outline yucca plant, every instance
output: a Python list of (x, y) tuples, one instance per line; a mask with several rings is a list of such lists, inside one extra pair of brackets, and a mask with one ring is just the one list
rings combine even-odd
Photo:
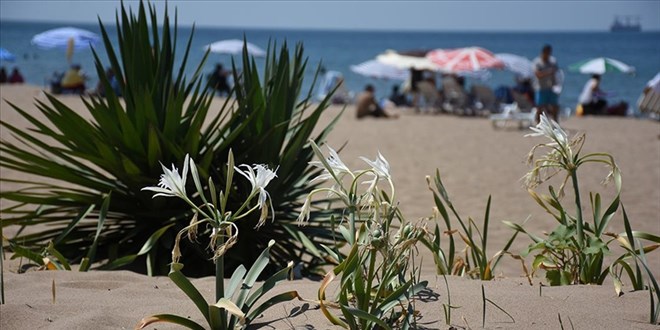
[[(321, 142), (329, 132), (329, 126), (312, 136), (321, 114), (327, 107), (327, 100), (310, 109), (307, 97), (300, 97), (303, 75), (306, 68), (302, 45), (297, 45), (293, 57), (286, 46), (269, 48), (263, 80), (259, 78), (256, 66), (245, 49), (242, 58), (244, 73), (238, 77), (235, 102), (231, 98), (213, 115), (209, 113), (213, 96), (201, 74), (206, 55), (189, 76), (185, 70), (193, 34), (188, 38), (182, 57), (177, 61), (177, 40), (176, 17), (172, 31), (166, 9), (161, 26), (154, 7), (141, 2), (137, 12), (128, 11), (123, 7), (116, 17), (118, 48), (114, 47), (103, 23), (99, 21), (108, 59), (119, 83), (123, 100), (113, 93), (98, 53), (94, 52), (97, 72), (108, 96), (83, 98), (89, 116), (81, 115), (49, 94), (46, 101), (36, 101), (38, 111), (45, 117), (45, 122), (12, 104), (10, 105), (34, 126), (28, 131), (2, 120), (1, 126), (12, 133), (15, 142), (4, 140), (0, 142), (0, 165), (27, 174), (26, 179), (3, 177), (1, 182), (18, 182), (26, 188), (14, 191), (1, 191), (0, 196), (14, 204), (2, 210), (4, 226), (21, 226), (46, 225), (20, 233), (12, 240), (33, 251), (40, 251), (54, 240), (55, 249), (72, 262), (80, 262), (94, 241), (100, 209), (96, 207), (88, 212), (89, 205), (101, 205), (104, 197), (111, 192), (112, 198), (96, 247), (96, 260), (106, 269), (129, 267), (152, 274), (168, 274), (171, 246), (178, 231), (185, 227), (192, 214), (186, 203), (152, 198), (140, 188), (157, 183), (161, 169), (159, 162), (181, 164), (187, 153), (196, 160), (202, 182), (210, 180), (224, 185), (228, 150), (233, 148), (237, 162), (279, 165), (278, 176), (271, 184), (272, 207), (276, 214), (260, 228), (255, 229), (259, 217), (249, 218), (241, 224), (242, 238), (225, 257), (228, 273), (240, 265), (250, 266), (273, 238), (277, 243), (270, 249), (275, 258), (269, 273), (287, 266), (286, 261), (303, 262), (304, 269), (310, 269), (325, 262), (319, 250), (320, 243), (331, 241), (335, 236), (330, 223), (319, 217), (306, 228), (294, 226), (299, 198), (314, 188), (306, 179), (319, 171), (306, 164), (313, 155), (307, 139)], [(187, 262), (187, 275), (211, 275), (214, 271), (209, 254), (197, 244), (184, 244), (181, 248)], [(230, 204), (246, 200), (252, 189), (246, 183), (234, 185)]]

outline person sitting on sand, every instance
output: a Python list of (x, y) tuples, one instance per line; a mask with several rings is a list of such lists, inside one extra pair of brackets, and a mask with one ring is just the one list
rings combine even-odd
[[(108, 80), (111, 88), (117, 96), (121, 96), (121, 92), (119, 84), (119, 82), (116, 77), (112, 68), (108, 68), (105, 73)], [(99, 78), (99, 81), (97, 85), (95, 90), (97, 95), (105, 97), (106, 95), (105, 89), (101, 80)]]
[(399, 91), (399, 86), (395, 84), (392, 88), (392, 91), (388, 99), (394, 104), (398, 107), (399, 106), (406, 106), (409, 104), (407, 99), (405, 95)]
[(599, 74), (594, 74), (590, 80), (585, 84), (579, 98), (579, 102), (582, 107), (584, 115), (598, 115), (603, 114), (608, 102), (604, 98), (604, 94), (600, 88), (600, 82), (601, 78)]
[(391, 118), (392, 116), (388, 115), (378, 103), (375, 97), (375, 90), (373, 86), (369, 84), (365, 88), (363, 92), (358, 96), (356, 104), (356, 110), (357, 118), (359, 119), (370, 116), (380, 118)]
[(11, 84), (19, 84), (24, 83), (24, 79), (22, 75), (19, 71), (17, 67), (15, 67), (12, 72), (8, 79), (8, 82)]
[(73, 64), (70, 68), (64, 75), (61, 81), (61, 85), (62, 89), (80, 94), (84, 93), (86, 88), (85, 85), (86, 77), (81, 71), (81, 66), (77, 64)]

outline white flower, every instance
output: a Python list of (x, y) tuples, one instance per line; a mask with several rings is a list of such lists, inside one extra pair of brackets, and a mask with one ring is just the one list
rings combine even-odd
[(364, 161), (371, 166), (368, 174), (372, 175), (374, 177), (371, 179), (362, 183), (369, 185), (364, 195), (359, 199), (361, 199), (360, 203), (366, 205), (370, 205), (378, 199), (377, 184), (378, 180), (386, 180), (391, 182), (390, 172), (390, 167), (388, 162), (383, 156), (379, 151), (377, 158), (373, 161), (370, 160), (364, 157), (359, 157)]
[[(258, 192), (259, 194), (257, 204), (260, 209), (262, 209), (262, 214), (257, 226), (261, 225), (267, 216), (268, 212), (264, 209), (267, 205), (267, 200), (271, 199), (271, 206), (270, 204), (271, 211), (274, 215), (274, 209), (272, 205), (272, 201), (269, 194), (265, 189), (271, 180), (278, 176), (276, 174), (277, 169), (274, 171), (270, 170), (266, 165), (256, 164), (252, 166), (253, 167), (243, 164), (233, 168), (239, 173), (249, 180), (252, 186), (251, 194)], [(244, 166), (245, 170), (239, 168)]]
[(309, 221), (310, 217), (311, 198), (307, 197), (302, 207), (299, 215), (297, 221), (299, 226)]
[(378, 178), (379, 179), (385, 179), (390, 180), (390, 166), (387, 160), (383, 156), (379, 151), (376, 160), (372, 161), (364, 157), (359, 157), (364, 161), (371, 166), (373, 171)]
[[(333, 174), (339, 181), (346, 174), (351, 173), (350, 169), (346, 166), (340, 158), (338, 154), (335, 150), (330, 147), (326, 145), (329, 151), (329, 155), (326, 161), (330, 168), (326, 168), (322, 162), (318, 161), (313, 161), (308, 164), (324, 169), (324, 173), (320, 175), (311, 181), (321, 180), (325, 180), (333, 178)], [(332, 171), (332, 173), (329, 172)]]
[(544, 113), (540, 115), (540, 120), (539, 124), (534, 127), (529, 127), (534, 133), (527, 134), (525, 137), (545, 136), (553, 141), (550, 145), (558, 145), (565, 149), (568, 145), (569, 140), (567, 133), (560, 127), (558, 123), (551, 119), (549, 119)]
[(184, 162), (183, 171), (182, 175), (180, 175), (177, 168), (172, 163), (172, 170), (170, 170), (160, 163), (163, 170), (163, 174), (161, 174), (158, 186), (145, 187), (141, 190), (153, 191), (157, 193), (153, 197), (159, 196), (187, 198), (185, 189), (190, 159), (189, 155), (186, 154)]

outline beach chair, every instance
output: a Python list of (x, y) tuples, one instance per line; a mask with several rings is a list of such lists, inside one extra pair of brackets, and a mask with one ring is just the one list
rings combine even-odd
[(534, 105), (524, 94), (514, 91), (512, 91), (512, 96), (514, 101), (518, 106), (521, 112), (533, 112)]
[(522, 94), (514, 91), (512, 94), (514, 101), (512, 104), (504, 105), (502, 113), (494, 114), (489, 117), (494, 128), (504, 128), (510, 123), (517, 123), (518, 128), (521, 129), (532, 126), (535, 122), (535, 115), (536, 111), (532, 103)]
[(650, 91), (641, 94), (638, 103), (638, 107), (641, 113), (648, 114), (652, 118), (660, 120), (660, 93), (657, 93), (652, 90), (648, 90)]
[(424, 106), (422, 112), (436, 112), (437, 108), (435, 107), (440, 95), (433, 84), (427, 81), (422, 81), (417, 83), (418, 91), (424, 102)]
[(451, 113), (464, 114), (468, 112), (468, 102), (469, 98), (463, 87), (458, 84), (455, 79), (451, 77), (447, 77), (442, 80), (443, 91), (444, 101), (442, 106), (443, 110)]
[(489, 115), (489, 114), (498, 112), (498, 106), (495, 94), (491, 88), (485, 85), (476, 84), (471, 87), (472, 101), (472, 107), (475, 112), (484, 114)]

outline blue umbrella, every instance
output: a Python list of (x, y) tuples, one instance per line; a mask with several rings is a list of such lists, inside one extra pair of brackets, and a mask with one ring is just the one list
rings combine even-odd
[(0, 48), (0, 60), (10, 61), (14, 61), (16, 57), (11, 53), (7, 50), (3, 48)]

